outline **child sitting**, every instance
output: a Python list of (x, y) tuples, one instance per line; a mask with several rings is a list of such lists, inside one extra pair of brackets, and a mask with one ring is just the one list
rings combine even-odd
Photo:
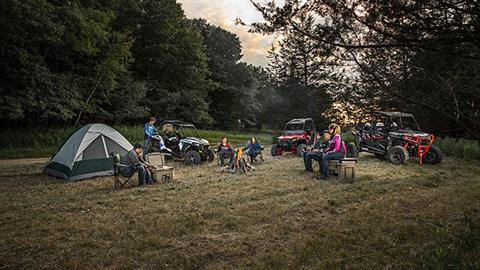
[(230, 145), (229, 146), (227, 137), (223, 137), (221, 141), (218, 145), (217, 150), (219, 156), (220, 164), (222, 167), (225, 165), (225, 160), (227, 157), (229, 161), (228, 164), (230, 164), (231, 163), (234, 157), (234, 152)]

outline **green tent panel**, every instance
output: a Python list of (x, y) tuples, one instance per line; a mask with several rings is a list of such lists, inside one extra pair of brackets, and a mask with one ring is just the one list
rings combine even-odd
[(73, 181), (100, 176), (104, 176), (113, 175), (113, 162), (110, 154), (116, 152), (124, 155), (134, 147), (119, 132), (112, 128), (103, 124), (91, 124), (83, 127), (70, 136), (48, 163), (44, 169), (44, 174), (62, 178), (66, 180)]

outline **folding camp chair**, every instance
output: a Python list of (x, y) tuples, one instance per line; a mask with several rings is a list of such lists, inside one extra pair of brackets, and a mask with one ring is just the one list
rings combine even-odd
[(258, 164), (259, 162), (262, 163), (264, 162), (263, 152), (264, 150), (264, 146), (261, 146), (261, 149), (257, 155), (257, 156), (253, 161), (250, 155), (248, 155), (248, 163), (253, 164), (257, 163)]
[(120, 168), (125, 167), (123, 168), (128, 168), (129, 166), (121, 164), (120, 161), (121, 157), (119, 153), (114, 153), (113, 155), (114, 175), (114, 183), (115, 189), (123, 188), (127, 185), (131, 187), (135, 187), (137, 185), (133, 182), (133, 178), (134, 172), (130, 175), (125, 175), (121, 173)]
[(222, 153), (223, 152), (219, 151), (219, 147), (220, 143), (218, 143), (216, 148), (214, 149), (214, 153), (215, 153), (217, 157), (217, 160), (218, 166), (224, 167), (222, 166), (228, 165), (230, 158), (229, 154), (225, 152), (223, 153), (224, 155), (223, 157), (226, 164), (224, 163), (223, 165), (221, 162), (221, 157)]

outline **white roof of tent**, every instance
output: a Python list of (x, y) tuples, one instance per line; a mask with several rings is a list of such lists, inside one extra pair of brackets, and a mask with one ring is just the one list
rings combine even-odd
[(116, 130), (106, 125), (102, 124), (90, 124), (83, 127), (73, 134), (63, 145), (60, 149), (55, 155), (50, 162), (56, 162), (64, 165), (70, 168), (72, 168), (75, 161), (77, 161), (82, 154), (85, 149), (97, 138), (102, 135), (109, 138), (123, 148), (128, 151), (132, 149), (133, 147), (129, 141)]

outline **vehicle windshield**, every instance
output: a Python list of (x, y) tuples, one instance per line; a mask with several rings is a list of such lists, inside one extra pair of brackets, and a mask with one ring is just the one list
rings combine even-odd
[(303, 123), (293, 123), (291, 124), (287, 124), (285, 127), (285, 131), (284, 129), (285, 134), (300, 134), (304, 132), (303, 127)]
[(194, 137), (201, 138), (197, 130), (194, 126), (182, 126), (181, 129), (183, 132), (179, 134), (181, 134), (186, 137)]
[(391, 127), (393, 128), (397, 127), (399, 129), (415, 131), (421, 131), (421, 130), (416, 121), (414, 117), (408, 116), (406, 117), (392, 117), (391, 120), (392, 120)]

